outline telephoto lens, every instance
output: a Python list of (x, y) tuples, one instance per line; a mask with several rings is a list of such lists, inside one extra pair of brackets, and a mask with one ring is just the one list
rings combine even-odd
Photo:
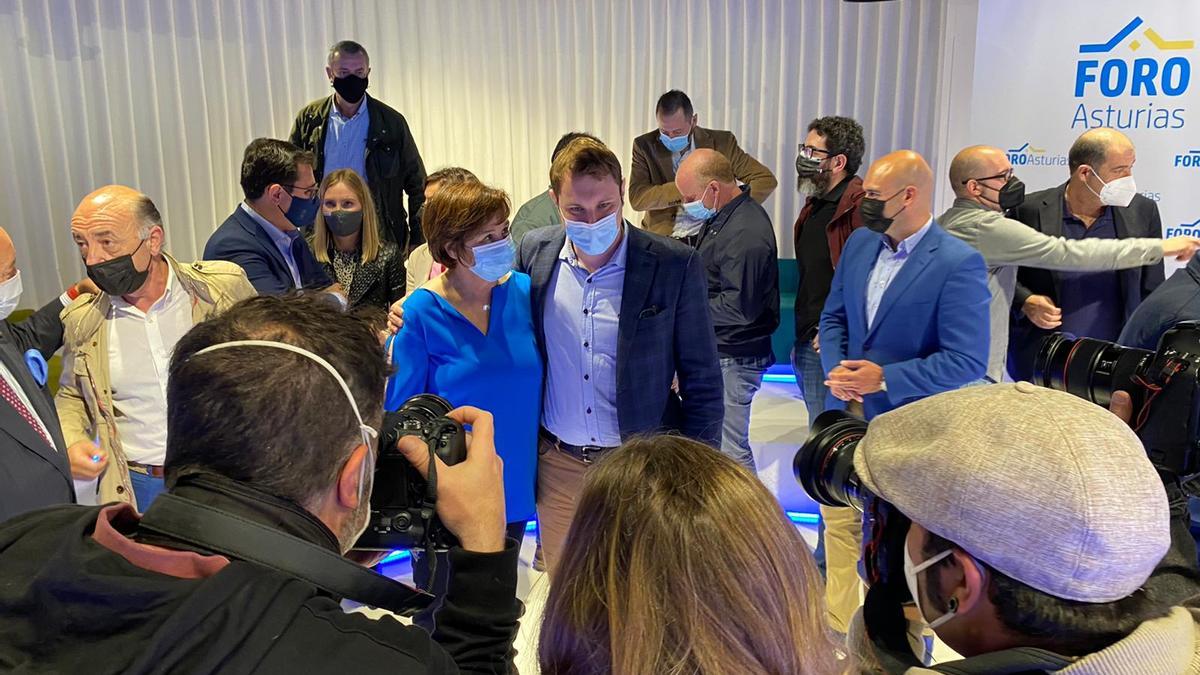
[(793, 466), (795, 477), (808, 495), (819, 504), (836, 507), (852, 507), (863, 511), (863, 493), (860, 480), (854, 469), (854, 454), (857, 444), (866, 432), (868, 422), (839, 410), (830, 410), (819, 415), (813, 423), (810, 435), (795, 456)]

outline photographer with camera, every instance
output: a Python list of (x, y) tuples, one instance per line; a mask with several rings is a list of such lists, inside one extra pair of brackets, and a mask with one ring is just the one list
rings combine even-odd
[[(796, 457), (797, 474), (811, 495), (826, 502), (862, 507), (870, 527), (864, 556), (872, 587), (851, 632), (851, 647), (868, 670), (891, 673), (1062, 673), (1066, 674), (1195, 673), (1200, 666), (1200, 609), (1169, 605), (1158, 592), (1156, 570), (1170, 546), (1168, 502), (1161, 481), (1137, 436), (1116, 416), (1079, 398), (1022, 382), (973, 387), (937, 395), (875, 418), (869, 425), (837, 412), (824, 414), (814, 435)], [(902, 606), (915, 600), (915, 616), (965, 659), (927, 667)]]
[[(181, 339), (172, 358), (168, 386), (167, 490), (141, 517), (129, 504), (54, 507), (15, 518), (0, 530), (0, 663), (52, 672), (358, 672), (508, 672), (521, 604), (515, 598), (517, 543), (505, 539), (502, 464), (493, 447), (491, 414), (469, 407), (450, 412), (465, 459), (443, 463), (441, 437), (400, 433), (399, 449), (436, 488), (436, 515), (461, 544), (450, 551), (453, 570), (434, 636), (386, 617), (377, 621), (341, 609), (342, 598), (410, 614), (430, 598), (343, 558), (367, 528), (379, 529), (372, 494), (378, 453), (381, 487), (391, 489), (383, 468), (393, 449), (376, 447), (376, 435), (396, 438), (395, 429), (380, 428), (387, 365), (369, 321), (346, 314), (321, 296), (259, 297), (240, 302), (219, 317), (197, 325)], [(463, 448), (460, 425), (471, 425), (474, 434)], [(435, 458), (421, 438), (437, 438)]]

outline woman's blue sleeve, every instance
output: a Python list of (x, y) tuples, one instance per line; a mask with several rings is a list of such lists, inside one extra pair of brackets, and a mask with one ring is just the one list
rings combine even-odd
[(387, 383), (384, 408), (388, 411), (395, 411), (410, 397), (426, 391), (429, 368), (429, 352), (423, 323), (420, 316), (421, 312), (417, 303), (405, 302), (405, 324), (385, 345), (391, 356), (391, 363), (395, 371)]

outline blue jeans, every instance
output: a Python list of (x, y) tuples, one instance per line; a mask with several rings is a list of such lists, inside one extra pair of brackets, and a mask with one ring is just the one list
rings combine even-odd
[(819, 354), (814, 351), (810, 341), (804, 341), (803, 344), (798, 343), (793, 350), (792, 363), (799, 387), (808, 412), (808, 422), (810, 429), (816, 417), (825, 411), (828, 389), (824, 384), (826, 376), (822, 366)]
[(130, 470), (129, 474), (137, 504), (138, 512), (145, 513), (155, 498), (165, 490), (165, 484), (163, 478), (156, 478), (136, 471)]
[[(792, 364), (798, 385), (808, 413), (808, 422), (810, 430), (813, 422), (825, 409), (828, 388), (823, 384), (826, 378), (818, 353), (814, 351), (810, 339), (795, 344), (792, 353)], [(820, 570), (824, 575), (826, 567), (824, 540), (825, 523), (823, 519), (818, 522), (818, 542), (813, 556)]]
[(724, 385), (724, 420), (722, 434), (721, 451), (725, 454), (754, 471), (755, 467), (749, 440), (749, 433), (751, 404), (754, 396), (761, 386), (763, 374), (775, 362), (772, 355), (758, 357), (723, 357), (719, 359)]

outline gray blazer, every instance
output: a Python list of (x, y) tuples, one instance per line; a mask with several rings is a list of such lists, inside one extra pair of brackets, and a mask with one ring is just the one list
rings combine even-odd
[(957, 198), (955, 204), (936, 220), (947, 232), (972, 246), (982, 254), (988, 267), (988, 286), (992, 296), (990, 306), (991, 331), (987, 376), (998, 383), (1003, 378), (1009, 337), (1009, 313), (1015, 294), (1018, 266), (1032, 267), (1050, 270), (1081, 270), (1094, 271), (1124, 269), (1158, 263), (1162, 258), (1162, 240), (1154, 238), (1070, 240), (1059, 236), (1049, 236), (967, 199)]

